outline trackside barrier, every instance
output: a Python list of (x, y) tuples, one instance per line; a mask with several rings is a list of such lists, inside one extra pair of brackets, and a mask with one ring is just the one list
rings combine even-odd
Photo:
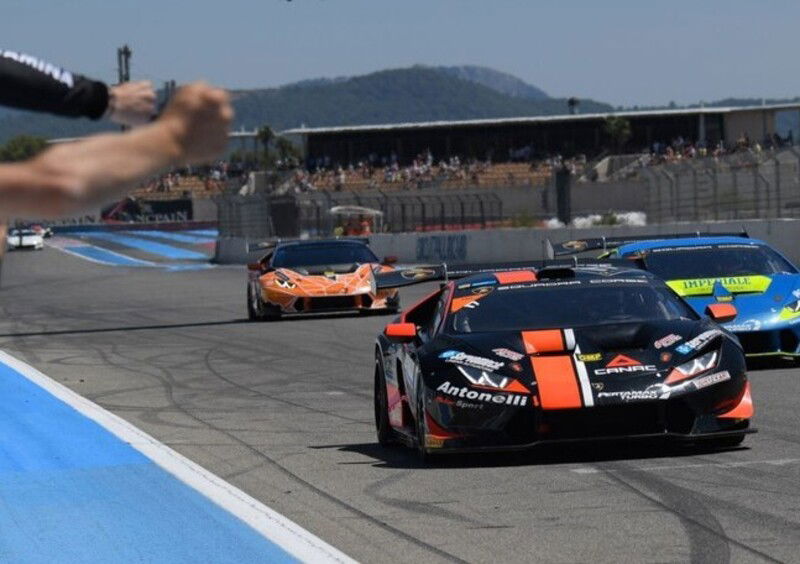
[[(525, 228), (476, 230), (472, 231), (377, 234), (370, 236), (370, 245), (377, 256), (395, 255), (402, 262), (413, 263), (516, 261), (544, 258), (547, 237), (553, 241), (601, 237), (694, 232), (737, 232), (744, 229), (753, 237), (770, 243), (795, 263), (800, 263), (800, 247), (797, 242), (800, 231), (800, 219), (772, 219), (735, 221), (670, 223), (639, 227), (625, 226), (608, 227), (544, 229)], [(225, 264), (243, 264), (262, 255), (264, 251), (247, 253), (248, 239), (230, 237), (218, 239), (214, 261)]]

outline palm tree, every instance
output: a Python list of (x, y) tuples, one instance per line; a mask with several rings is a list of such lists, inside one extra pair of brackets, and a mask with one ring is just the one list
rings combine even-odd
[(623, 117), (614, 116), (612, 115), (607, 118), (605, 122), (605, 129), (612, 141), (612, 143), (616, 152), (620, 152), (632, 135), (631, 126), (629, 120)]

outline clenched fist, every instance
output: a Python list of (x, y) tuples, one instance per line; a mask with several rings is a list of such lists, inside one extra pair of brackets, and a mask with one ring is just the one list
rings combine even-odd
[(177, 154), (176, 161), (182, 163), (201, 164), (217, 158), (226, 148), (228, 141), (228, 129), (234, 115), (228, 94), (224, 90), (212, 87), (204, 83), (193, 83), (179, 89), (166, 108), (157, 122), (166, 126), (176, 146)]

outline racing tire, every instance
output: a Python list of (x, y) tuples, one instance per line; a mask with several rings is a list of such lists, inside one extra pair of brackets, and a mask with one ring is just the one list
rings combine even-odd
[(280, 319), (281, 315), (279, 308), (265, 304), (259, 295), (254, 293), (252, 286), (248, 283), (247, 290), (247, 303), (248, 319), (255, 321), (274, 321)]
[(385, 378), (379, 357), (375, 359), (376, 364), (374, 382), (374, 403), (376, 431), (378, 442), (381, 446), (388, 446), (394, 443), (394, 433), (391, 426), (388, 415), (388, 396)]
[(424, 402), (423, 400), (422, 393), (420, 392), (417, 399), (417, 415), (415, 423), (415, 430), (417, 450), (419, 462), (423, 465), (426, 465), (429, 461), (430, 456), (425, 446), (426, 427)]
[(263, 319), (262, 313), (259, 310), (257, 302), (256, 304), (257, 297), (253, 296), (252, 286), (248, 283), (247, 290), (247, 305), (248, 319), (252, 321), (259, 321)]

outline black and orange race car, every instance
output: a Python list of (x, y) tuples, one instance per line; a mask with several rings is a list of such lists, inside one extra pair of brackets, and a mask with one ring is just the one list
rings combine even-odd
[[(417, 448), (423, 456), (431, 452), (524, 449), (546, 442), (632, 438), (667, 438), (700, 441), (720, 447), (739, 445), (748, 432), (753, 410), (743, 351), (736, 338), (717, 324), (734, 318), (737, 310), (730, 304), (711, 304), (702, 317), (667, 286), (649, 273), (632, 267), (628, 260), (613, 264), (558, 265), (508, 269), (462, 268), (459, 279), (451, 280), (405, 312), (379, 335), (375, 346), (374, 405), (378, 440), (383, 446), (396, 442)], [(391, 285), (396, 285), (402, 273), (389, 275)]]
[(369, 248), (365, 239), (344, 239), (297, 241), (285, 241), (265, 245), (270, 251), (259, 261), (248, 265), (247, 304), (248, 317), (252, 320), (277, 319), (283, 314), (341, 311), (365, 311), (380, 310), (397, 311), (400, 306), (398, 288), (376, 289), (375, 274), (394, 271), (395, 257), (387, 257), (381, 262)]

